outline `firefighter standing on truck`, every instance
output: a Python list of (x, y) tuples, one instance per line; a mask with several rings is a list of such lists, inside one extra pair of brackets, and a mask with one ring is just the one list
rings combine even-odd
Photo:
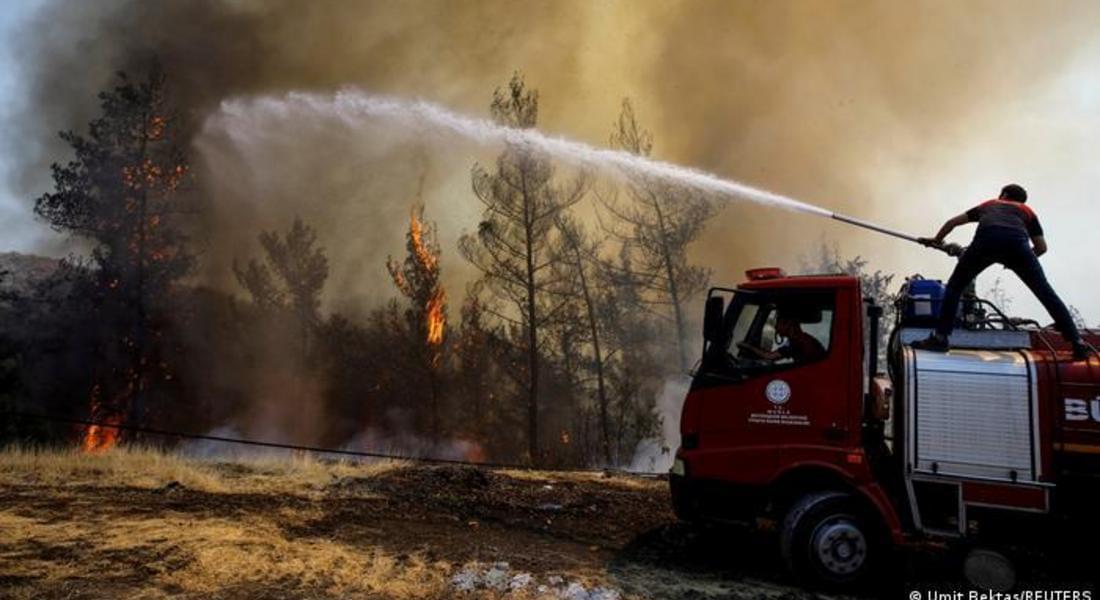
[(997, 262), (1016, 273), (1043, 305), (1054, 320), (1056, 327), (1072, 345), (1074, 360), (1087, 360), (1090, 349), (1083, 341), (1069, 311), (1047, 280), (1038, 258), (1048, 250), (1038, 216), (1026, 205), (1027, 193), (1020, 185), (1010, 184), (1004, 187), (999, 196), (947, 221), (934, 238), (920, 238), (920, 242), (928, 246), (941, 247), (946, 236), (958, 226), (973, 222), (978, 222), (978, 229), (971, 244), (963, 253), (947, 284), (936, 330), (926, 339), (912, 343), (913, 348), (942, 352), (949, 350), (948, 339), (955, 325), (955, 317), (962, 292), (984, 270)]

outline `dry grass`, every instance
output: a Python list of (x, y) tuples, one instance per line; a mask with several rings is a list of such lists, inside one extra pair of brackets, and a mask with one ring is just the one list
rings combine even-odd
[(145, 489), (159, 488), (174, 482), (190, 489), (214, 493), (280, 493), (298, 495), (311, 495), (333, 481), (346, 477), (369, 477), (405, 465), (397, 461), (367, 463), (348, 461), (320, 461), (310, 454), (297, 454), (287, 457), (262, 456), (241, 458), (237, 462), (227, 463), (186, 457), (149, 448), (120, 447), (98, 454), (89, 454), (74, 450), (49, 449), (45, 450), (10, 447), (0, 451), (0, 485), (22, 485), (130, 487)]
[[(448, 565), (428, 563), (415, 557), (398, 560), (376, 549), (355, 547), (322, 539), (288, 539), (279, 528), (266, 519), (191, 519), (169, 516), (138, 519), (113, 519), (108, 523), (94, 521), (47, 521), (0, 511), (0, 531), (5, 532), (7, 545), (45, 547), (72, 554), (75, 560), (61, 561), (49, 556), (0, 552), (6, 575), (36, 577), (35, 588), (65, 589), (69, 582), (86, 581), (90, 571), (105, 583), (133, 578), (134, 563), (117, 558), (121, 556), (150, 556), (158, 559), (144, 564), (139, 597), (203, 597), (226, 590), (245, 589), (275, 594), (306, 590), (336, 597), (439, 598), (447, 586)], [(34, 590), (26, 589), (26, 598), (35, 597)]]
[[(0, 509), (0, 598), (196, 598), (450, 598), (456, 595), (449, 578), (483, 550), (472, 551), (460, 543), (452, 552), (449, 541), (434, 534), (435, 529), (459, 522), (457, 536), (471, 535), (460, 525), (466, 517), (462, 507), (435, 507), (410, 519), (396, 518), (391, 508), (327, 525), (340, 508), (367, 502), (374, 506), (392, 506), (393, 500), (367, 480), (408, 465), (403, 462), (334, 462), (303, 454), (239, 458), (232, 463), (193, 458), (146, 448), (121, 447), (101, 454), (86, 454), (73, 450), (0, 449), (0, 494), (7, 493), (6, 505)], [(568, 481), (634, 489), (658, 484), (643, 479), (588, 473), (501, 471), (502, 477), (542, 484)], [(521, 600), (540, 597), (535, 589), (511, 593), (480, 589), (464, 598)], [(505, 560), (518, 551), (503, 540), (487, 537), (484, 547)], [(586, 569), (572, 566), (569, 580), (588, 581)], [(369, 540), (381, 533), (401, 538), (412, 535), (419, 541)], [(571, 552), (577, 544), (565, 540), (553, 550)], [(432, 485), (452, 485), (446, 477), (437, 481), (427, 476)], [(520, 527), (515, 535), (530, 535), (530, 527)], [(590, 550), (586, 545), (578, 549), (588, 561)], [(495, 537), (495, 527), (485, 533)]]
[(188, 515), (170, 510), (126, 516), (107, 510), (88, 510), (65, 518), (23, 510), (0, 510), (0, 578), (34, 581), (33, 585), (8, 590), (17, 598), (38, 598), (40, 589), (51, 589), (51, 597), (85, 596), (90, 573), (103, 583), (103, 589), (93, 590), (92, 597), (114, 596), (116, 591), (130, 598), (205, 597), (229, 590), (241, 590), (244, 596), (315, 594), (330, 597), (424, 598), (445, 596), (451, 565), (429, 562), (416, 556), (394, 557), (374, 547), (360, 547), (322, 538), (289, 538), (285, 526), (305, 523), (316, 516), (325, 486), (344, 478), (368, 478), (404, 465), (398, 462), (368, 463), (320, 461), (307, 455), (255, 458), (228, 463), (188, 458), (147, 448), (120, 448), (96, 455), (75, 451), (8, 448), (0, 452), (0, 486), (33, 488), (76, 507), (84, 504), (82, 488), (158, 489), (174, 483), (191, 490), (213, 494), (264, 494), (301, 497), (315, 500), (297, 509), (287, 508), (275, 515), (244, 515), (239, 518)]
[(543, 482), (550, 482), (598, 483), (601, 485), (625, 488), (634, 490), (649, 489), (656, 487), (666, 487), (667, 483), (660, 479), (648, 478), (621, 473), (609, 473), (585, 471), (565, 472), (558, 472), (518, 470), (509, 469), (497, 471), (497, 473), (517, 480)]
[[(239, 455), (229, 462), (189, 457), (152, 448), (121, 446), (96, 455), (74, 450), (10, 447), (0, 450), (0, 484), (21, 485), (131, 487), (153, 489), (175, 482), (191, 489), (214, 493), (279, 493), (309, 496), (340, 478), (365, 478), (409, 465), (403, 461), (376, 461), (372, 462), (319, 460), (314, 454), (300, 453), (289, 455)], [(599, 472), (554, 472), (505, 469), (496, 472), (501, 475), (522, 481), (595, 483), (631, 489), (643, 489), (664, 485), (661, 481), (621, 474), (606, 474)]]

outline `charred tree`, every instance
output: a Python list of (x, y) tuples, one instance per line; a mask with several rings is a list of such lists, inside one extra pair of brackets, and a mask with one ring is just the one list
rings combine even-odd
[(509, 340), (508, 329), (493, 316), (499, 312), (489, 299), (483, 297), (480, 281), (469, 285), (461, 311), (461, 322), (454, 348), (455, 362), (454, 383), (460, 401), (456, 408), (461, 425), (455, 433), (460, 436), (469, 436), (481, 443), (489, 456), (510, 460), (515, 456), (523, 453), (526, 446), (525, 424), (526, 416), (513, 400), (519, 392), (524, 392), (526, 381), (517, 365), (523, 363), (523, 357)]
[(491, 348), (493, 334), (485, 322), (485, 311), (476, 291), (468, 294), (461, 308), (461, 322), (455, 351), (457, 363), (455, 378), (456, 386), (461, 398), (458, 418), (464, 425), (465, 431), (479, 441), (488, 440), (490, 413), (492, 402), (499, 393), (499, 386), (494, 386), (490, 372), (493, 366)]
[(581, 318), (592, 354), (589, 362), (596, 381), (596, 405), (598, 417), (601, 453), (606, 465), (612, 464), (610, 412), (605, 373), (605, 346), (602, 342), (602, 324), (599, 317), (600, 309), (600, 247), (598, 243), (590, 240), (580, 224), (568, 215), (562, 214), (556, 222), (560, 234), (559, 262), (564, 275), (562, 293), (580, 305)]
[(289, 312), (295, 318), (298, 334), (298, 352), (303, 363), (309, 358), (311, 337), (320, 323), (320, 295), (328, 276), (328, 262), (323, 249), (317, 245), (316, 232), (302, 221), (300, 217), (296, 217), (290, 229), (282, 236), (276, 231), (263, 232), (257, 237), (264, 252), (264, 261), (252, 259), (243, 267), (235, 260), (232, 268), (239, 282), (249, 293), (254, 303), (259, 307)]
[[(102, 115), (90, 122), (87, 135), (64, 131), (60, 137), (72, 147), (75, 155), (69, 163), (52, 165), (55, 190), (36, 199), (35, 213), (57, 231), (68, 233), (91, 243), (95, 307), (102, 330), (98, 343), (101, 360), (90, 396), (93, 417), (119, 421), (127, 412), (132, 419), (141, 420), (146, 409), (145, 398), (149, 382), (170, 379), (168, 360), (156, 345), (164, 324), (155, 315), (173, 283), (192, 269), (194, 262), (179, 218), (192, 212), (181, 189), (190, 171), (179, 139), (180, 123), (169, 104), (166, 77), (156, 66), (144, 80), (136, 83), (120, 72), (115, 89), (99, 94)], [(85, 439), (85, 448), (95, 449), (113, 444), (114, 434), (91, 428)]]
[(256, 364), (255, 377), (247, 383), (255, 391), (249, 396), (247, 410), (253, 412), (252, 423), (296, 442), (314, 443), (324, 428), (312, 415), (317, 415), (324, 401), (324, 386), (318, 377), (329, 363), (328, 347), (320, 337), (326, 333), (320, 311), (321, 294), (328, 276), (328, 262), (323, 249), (318, 245), (315, 230), (296, 217), (287, 232), (265, 231), (257, 236), (263, 251), (263, 259), (250, 259), (244, 268), (234, 260), (233, 269), (239, 281), (253, 298), (252, 331), (245, 351), (250, 364)]
[[(630, 202), (621, 203), (610, 197), (602, 197), (602, 204), (626, 230), (612, 229), (614, 234), (635, 249), (634, 273), (648, 290), (642, 299), (649, 304), (663, 306), (670, 313), (676, 339), (681, 370), (688, 368), (691, 362), (685, 312), (685, 305), (706, 288), (710, 273), (707, 269), (690, 264), (687, 259), (687, 248), (701, 234), (706, 223), (716, 212), (714, 204), (699, 192), (676, 187), (656, 179), (639, 176), (632, 179), (627, 187)], [(650, 156), (653, 144), (652, 134), (639, 126), (632, 104), (624, 98), (620, 115), (614, 126), (610, 140), (613, 147), (641, 156)]]
[[(562, 303), (554, 297), (554, 259), (552, 248), (556, 217), (581, 199), (587, 187), (583, 177), (560, 185), (553, 181), (554, 169), (548, 157), (521, 143), (511, 142), (498, 158), (492, 172), (477, 164), (472, 171), (472, 190), (485, 207), (477, 233), (464, 236), (460, 242), (460, 253), (482, 273), (487, 291), (514, 308), (514, 315), (498, 315), (516, 325), (519, 334), (516, 342), (525, 356), (524, 388), (526, 397), (528, 452), (530, 462), (540, 462), (539, 440), (540, 329), (555, 317), (556, 309)], [(521, 77), (516, 73), (505, 90), (496, 89), (490, 109), (495, 122), (515, 128), (531, 128), (536, 125), (538, 113), (538, 92), (527, 89)]]
[(658, 434), (660, 424), (655, 412), (655, 401), (668, 369), (664, 347), (667, 343), (659, 316), (646, 309), (647, 304), (643, 299), (648, 290), (635, 274), (631, 244), (626, 244), (620, 248), (617, 260), (601, 262), (600, 281), (604, 299), (599, 305), (600, 311), (599, 317), (606, 342), (605, 376), (609, 395), (611, 430), (611, 444), (615, 462), (622, 464), (640, 441)]

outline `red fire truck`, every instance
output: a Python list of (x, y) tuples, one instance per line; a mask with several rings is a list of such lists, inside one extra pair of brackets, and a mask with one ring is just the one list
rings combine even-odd
[[(737, 289), (711, 289), (706, 302), (703, 357), (683, 406), (680, 444), (669, 479), (675, 513), (684, 521), (773, 521), (778, 529), (783, 557), (794, 574), (824, 586), (845, 586), (865, 580), (883, 565), (892, 547), (919, 542), (954, 544), (969, 552), (964, 565), (973, 584), (997, 589), (1013, 586), (1015, 572), (1006, 543), (1028, 539), (1029, 533), (1080, 523), (1096, 512), (1100, 489), (1100, 359), (1072, 362), (1069, 346), (1051, 329), (1005, 317), (996, 307), (972, 296), (966, 301), (948, 354), (913, 350), (908, 344), (929, 334), (943, 286), (913, 277), (898, 296), (896, 323), (880, 354), (879, 322), (884, 309), (862, 295), (858, 278), (847, 276), (787, 276), (778, 269), (756, 269)], [(1097, 336), (1089, 331), (1085, 338), (1095, 345)]]

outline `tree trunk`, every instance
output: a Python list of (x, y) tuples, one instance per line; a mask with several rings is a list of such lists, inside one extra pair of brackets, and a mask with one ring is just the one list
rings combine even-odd
[[(132, 394), (127, 399), (130, 405), (127, 409), (129, 420), (140, 424), (143, 411), (144, 395), (145, 367), (147, 335), (146, 327), (147, 317), (145, 285), (145, 264), (147, 239), (148, 203), (147, 183), (142, 180), (139, 197), (138, 232), (138, 242), (136, 262), (135, 302), (136, 321), (134, 330), (135, 336), (135, 353), (132, 366), (131, 381), (127, 384), (132, 386)], [(144, 178), (141, 169), (145, 167), (148, 134), (147, 129), (148, 115), (142, 113), (141, 139), (138, 158), (138, 178)]]
[(594, 303), (589, 288), (583, 260), (574, 239), (573, 247), (584, 301), (593, 345), (594, 358), (597, 378), (597, 396), (600, 414), (601, 443), (606, 466), (612, 464), (612, 456), (610, 442), (610, 418), (608, 412), (608, 402), (605, 384), (603, 359), (601, 351), (599, 331)]
[(665, 268), (669, 295), (673, 310), (681, 369), (686, 371), (689, 367), (690, 356), (688, 356), (685, 338), (684, 321), (677, 282), (673, 265), (671, 251), (668, 244), (666, 227), (658, 198), (654, 195), (653, 202), (660, 230), (661, 249)]
[(539, 358), (537, 324), (534, 252), (532, 203), (526, 188), (526, 178), (524, 177), (522, 193), (524, 200), (524, 217), (526, 268), (526, 307), (528, 327), (528, 359), (529, 381), (527, 402), (528, 406), (528, 448), (531, 464), (540, 465), (538, 430), (538, 404)]
[(430, 415), (431, 420), (430, 429), (433, 445), (438, 444), (441, 439), (441, 430), (439, 410), (439, 376), (434, 366), (429, 366), (429, 370), (428, 375), (431, 398)]

